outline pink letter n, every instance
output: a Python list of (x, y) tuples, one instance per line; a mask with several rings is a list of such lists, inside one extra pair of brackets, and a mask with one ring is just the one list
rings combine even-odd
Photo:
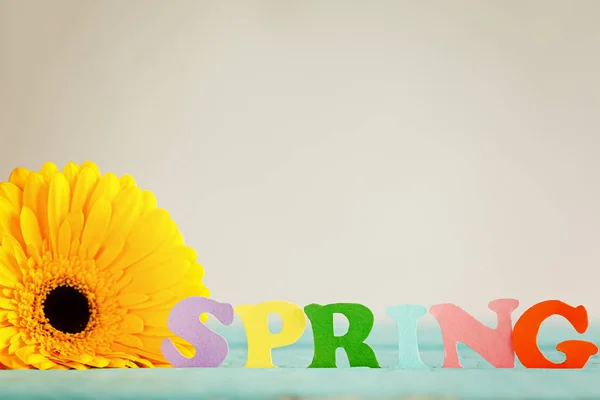
[(443, 368), (462, 368), (458, 358), (457, 346), (458, 342), (463, 343), (475, 351), (496, 368), (514, 368), (515, 361), (512, 340), (512, 325), (511, 314), (519, 306), (519, 301), (515, 299), (498, 299), (489, 303), (488, 307), (497, 314), (498, 324), (495, 330), (481, 323), (459, 307), (453, 304), (441, 304), (430, 307), (430, 312), (436, 319), (441, 327), (445, 354)]

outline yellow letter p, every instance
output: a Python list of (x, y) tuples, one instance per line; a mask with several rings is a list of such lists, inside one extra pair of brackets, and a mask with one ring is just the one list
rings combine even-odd
[[(283, 301), (270, 301), (254, 305), (238, 305), (235, 309), (235, 313), (240, 316), (244, 325), (246, 332), (248, 344), (248, 356), (245, 368), (276, 368), (272, 361), (271, 349), (275, 348), (282, 347), (292, 344), (298, 340), (304, 332), (306, 325), (306, 318), (303, 310), (295, 304)], [(280, 315), (282, 322), (282, 330), (274, 335), (269, 329), (269, 314), (276, 313)]]

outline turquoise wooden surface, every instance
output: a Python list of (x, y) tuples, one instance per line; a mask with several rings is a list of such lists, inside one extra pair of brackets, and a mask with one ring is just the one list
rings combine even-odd
[(569, 371), (533, 370), (503, 370), (481, 369), (459, 370), (384, 370), (341, 369), (321, 370), (295, 369), (258, 370), (231, 368), (214, 369), (146, 370), (44, 371), (12, 371), (0, 373), (1, 399), (147, 399), (259, 399), (263, 400), (296, 397), (317, 398), (334, 397), (376, 399), (394, 399), (415, 396), (426, 396), (435, 398), (480, 400), (487, 399), (600, 399), (600, 374), (594, 370)]

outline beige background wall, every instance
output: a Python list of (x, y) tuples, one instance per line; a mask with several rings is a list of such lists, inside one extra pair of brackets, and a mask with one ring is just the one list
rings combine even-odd
[(485, 315), (488, 300), (515, 295), (524, 306), (552, 297), (587, 306), (591, 314), (600, 313), (600, 1), (212, 1), (0, 1), (0, 174), (6, 178), (15, 165), (38, 169), (44, 161), (95, 160), (103, 170), (134, 174), (140, 185), (156, 192), (160, 205), (170, 210), (190, 245), (197, 249), (215, 298), (237, 304), (274, 299), (308, 302), (361, 301), (381, 316), (386, 306), (406, 302), (426, 304), (454, 301), (477, 315)]

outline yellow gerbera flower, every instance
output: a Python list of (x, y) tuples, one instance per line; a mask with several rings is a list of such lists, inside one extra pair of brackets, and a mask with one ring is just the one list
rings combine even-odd
[(61, 173), (53, 163), (46, 163), (38, 173), (20, 167), (13, 171), (8, 181), (0, 184), (0, 363), (7, 369), (84, 369), (92, 367), (169, 367), (159, 348), (164, 337), (171, 338), (183, 354), (191, 355), (192, 347), (173, 335), (167, 327), (168, 312), (180, 300), (189, 296), (209, 296), (209, 291), (202, 283), (203, 269), (197, 262), (194, 250), (186, 246), (176, 225), (165, 210), (158, 208), (153, 193), (139, 189), (129, 174), (119, 178), (110, 172), (102, 176), (95, 163), (87, 162), (80, 165), (69, 162)]

